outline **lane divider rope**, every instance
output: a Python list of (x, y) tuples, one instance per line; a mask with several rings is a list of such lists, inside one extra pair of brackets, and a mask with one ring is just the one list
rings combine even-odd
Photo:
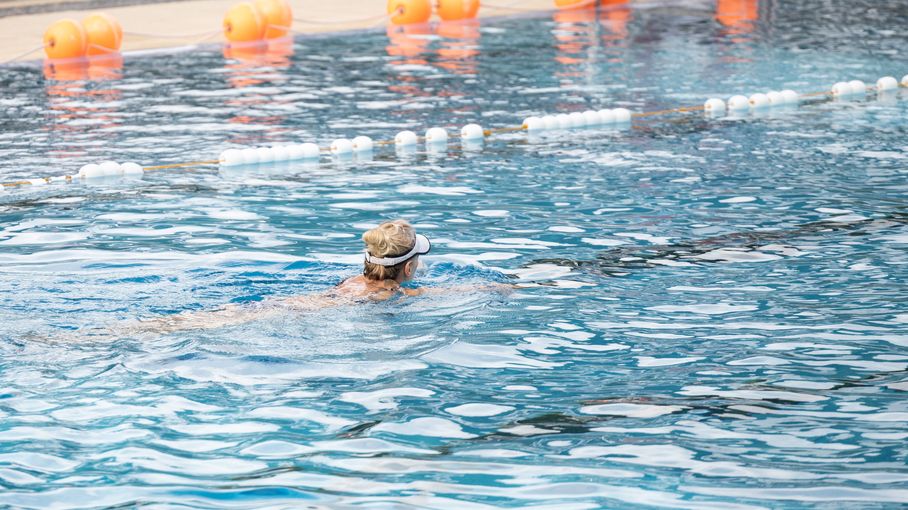
[[(893, 77), (880, 78), (877, 86), (866, 86), (858, 81), (837, 83), (832, 90), (821, 91), (798, 94), (798, 100), (788, 106), (796, 106), (802, 99), (809, 99), (866, 95), (872, 92), (885, 93), (901, 88), (908, 88), (908, 74), (899, 83)], [(718, 118), (725, 113), (725, 104), (721, 100), (711, 99), (703, 106), (688, 106), (645, 112), (632, 112), (628, 117), (632, 119), (647, 119), (653, 117), (696, 112), (709, 112), (709, 104), (713, 101), (718, 101), (723, 103), (722, 112), (713, 112), (712, 118)], [(125, 164), (121, 166), (132, 165), (133, 173), (138, 173), (177, 169), (186, 170), (223, 164), (222, 159), (213, 159), (179, 163), (156, 165), (142, 167), (132, 164)], [(80, 174), (49, 177), (44, 177), (6, 182), (0, 182), (0, 186), (5, 188), (66, 182), (69, 183), (80, 179)], [(483, 129), (475, 125), (478, 131), (472, 131), (480, 140), (497, 135), (532, 131), (526, 120), (522, 125)], [(399, 140), (393, 139), (372, 141), (366, 137), (362, 137), (371, 146), (383, 147), (400, 144)], [(443, 141), (447, 141), (448, 137), (456, 139), (465, 138), (460, 131), (448, 135), (443, 128), (432, 128), (427, 131), (427, 135), (436, 130), (444, 132)], [(318, 147), (310, 144), (313, 151), (317, 148), (319, 159), (322, 154), (331, 154), (336, 147)], [(432, 143), (426, 136), (418, 136), (414, 134), (410, 142), (419, 143)], [(577, 125), (548, 129), (544, 128), (540, 131), (559, 131), (577, 127), (596, 127)], [(860, 83), (862, 87), (847, 89), (843, 93), (841, 86)], [(756, 110), (743, 110), (736, 112), (729, 109), (731, 113), (741, 114)], [(101, 165), (119, 165), (112, 162), (106, 162)], [(752, 104), (756, 97), (763, 94), (755, 94), (751, 99)], [(560, 116), (570, 117), (565, 113)], [(250, 148), (245, 150), (258, 150)], [(406, 131), (402, 133), (413, 133)]]
[(44, 49), (44, 43), (31, 49), (27, 51), (17, 55), (9, 59), (0, 62), (0, 65), (4, 65), (12, 63), (17, 61), (25, 57)]
[(125, 31), (124, 35), (143, 38), (162, 38), (185, 39), (193, 39), (201, 37), (207, 37), (222, 33), (223, 29), (217, 29), (217, 30), (194, 33), (186, 34), (171, 34), (151, 33), (145, 32)]
[[(481, 5), (482, 8), (488, 8), (498, 10), (505, 10), (517, 12), (540, 12), (540, 9), (530, 9), (523, 7), (515, 7), (523, 2), (522, 0), (518, 0), (508, 4), (491, 4), (483, 2)], [(600, 0), (587, 0), (587, 1), (573, 5), (568, 8), (564, 9), (567, 13), (573, 10), (582, 9), (596, 4)]]
[(401, 7), (390, 13), (371, 16), (363, 18), (343, 20), (317, 20), (293, 17), (292, 22), (297, 23), (311, 25), (341, 25), (363, 23), (375, 21), (376, 22), (383, 22), (389, 20), (393, 17), (403, 12), (404, 8)]

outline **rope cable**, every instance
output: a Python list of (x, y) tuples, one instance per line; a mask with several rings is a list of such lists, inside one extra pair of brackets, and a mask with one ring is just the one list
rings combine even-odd
[[(524, 2), (522, 0), (518, 0), (508, 4), (494, 4), (482, 3), (481, 8), (488, 8), (500, 10), (506, 10), (518, 12), (544, 12), (538, 8), (533, 8), (513, 7)], [(586, 0), (586, 1), (562, 10), (566, 11), (584, 8), (596, 4), (599, 0)]]
[(402, 7), (391, 13), (390, 13), (362, 18), (343, 20), (316, 20), (300, 18), (293, 18), (293, 22), (304, 24), (317, 25), (337, 25), (362, 23), (374, 21), (383, 22), (404, 11)]
[(123, 35), (146, 38), (157, 38), (188, 39), (192, 39), (198, 37), (207, 37), (212, 35), (221, 33), (220, 28), (218, 30), (187, 34), (172, 34), (150, 33), (143, 32), (125, 31)]
[(0, 63), (0, 65), (4, 65), (12, 63), (18, 60), (38, 51), (44, 48), (44, 43), (34, 48), (13, 57)]

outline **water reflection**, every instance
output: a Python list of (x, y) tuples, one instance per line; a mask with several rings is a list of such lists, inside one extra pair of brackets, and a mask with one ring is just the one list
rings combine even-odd
[(759, 0), (717, 0), (715, 18), (724, 28), (724, 33), (731, 35), (740, 35), (752, 33), (755, 27), (755, 22), (759, 20)]
[(429, 60), (431, 40), (434, 36), (432, 28), (429, 24), (415, 24), (400, 26), (389, 26), (387, 30), (388, 42), (386, 46), (386, 53), (390, 58), (389, 65), (393, 72), (388, 75), (388, 90), (403, 97), (416, 98), (431, 97), (433, 93), (425, 91), (422, 85), (423, 80), (412, 71), (429, 65)]
[(93, 56), (89, 58), (66, 59), (60, 60), (46, 60), (43, 65), (43, 71), (45, 79), (60, 82), (90, 80), (97, 81), (122, 79), (123, 57), (120, 53), (109, 53), (109, 54)]
[(632, 11), (629, 4), (629, 0), (602, 0), (599, 19), (603, 32), (601, 36), (601, 40), (606, 48), (619, 47), (623, 47), (627, 41), (629, 33), (628, 26), (633, 18)]
[[(286, 71), (291, 67), (291, 58), (294, 53), (294, 43), (292, 37), (286, 37), (249, 43), (237, 43), (225, 45), (223, 53), (225, 60), (224, 68), (227, 72), (227, 81), (231, 88), (245, 91), (241, 94), (229, 96), (225, 102), (230, 111), (237, 112), (227, 120), (234, 124), (255, 125), (267, 125), (271, 134), (287, 131), (285, 115), (266, 113), (268, 105), (288, 103), (279, 97), (275, 98), (273, 93), (268, 92), (268, 85), (280, 86), (290, 82)], [(243, 145), (254, 145), (262, 142), (261, 138), (242, 130), (237, 130), (229, 141)]]
[[(589, 59), (591, 49), (597, 46), (595, 21), (596, 22), (597, 8), (593, 5), (581, 8), (555, 11), (553, 18), (555, 23), (553, 33), (556, 43), (557, 54), (555, 60), (559, 63), (569, 67), (584, 63)], [(559, 76), (570, 77), (582, 76), (582, 72), (572, 67), (559, 71)]]
[(290, 37), (286, 37), (248, 43), (236, 43), (225, 45), (222, 53), (226, 59), (235, 60), (246, 67), (262, 67), (266, 66), (278, 68), (288, 68), (291, 63), (290, 58), (294, 53), (294, 40)]
[(556, 75), (563, 79), (562, 83), (570, 84), (582, 79), (593, 80), (592, 68), (603, 55), (609, 62), (619, 62), (623, 60), (622, 52), (613, 49), (623, 50), (627, 43), (629, 34), (628, 25), (632, 19), (632, 13), (627, 0), (606, 0), (600, 5), (590, 5), (574, 9), (559, 10), (553, 14), (554, 26), (552, 32), (555, 42), (556, 53), (555, 61), (562, 65)]
[(441, 38), (437, 51), (438, 59), (437, 66), (458, 75), (469, 75), (476, 74), (478, 70), (477, 59), (480, 53), (480, 21), (472, 18), (471, 20), (449, 21), (441, 22), (436, 25), (435, 33)]
[(386, 47), (386, 52), (392, 59), (390, 64), (394, 66), (411, 65), (428, 65), (427, 57), (431, 41), (432, 29), (429, 24), (416, 24), (412, 25), (392, 25), (388, 27), (387, 32), (388, 43)]
[(121, 108), (122, 92), (119, 87), (119, 81), (122, 77), (123, 57), (118, 53), (95, 56), (87, 59), (49, 60), (43, 64), (43, 72), (47, 80), (44, 87), (52, 120), (46, 128), (53, 143), (49, 153), (56, 158), (68, 158), (85, 154), (86, 150), (85, 137), (101, 131), (113, 129), (121, 123)]

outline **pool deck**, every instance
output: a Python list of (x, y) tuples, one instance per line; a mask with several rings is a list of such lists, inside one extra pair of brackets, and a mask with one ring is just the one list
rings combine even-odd
[[(220, 31), (223, 17), (228, 8), (241, 0), (196, 0), (113, 7), (96, 7), (84, 10), (68, 10), (74, 4), (53, 0), (4, 0), (0, 6), (20, 8), (24, 11), (35, 9), (52, 12), (8, 16), (0, 18), (0, 63), (5, 63), (30, 51), (34, 52), (21, 57), (21, 61), (33, 61), (45, 58), (40, 48), (44, 31), (51, 23), (64, 18), (82, 19), (87, 13), (102, 11), (110, 14), (120, 21), (124, 31), (123, 53), (152, 49), (181, 47), (225, 40)], [(296, 20), (304, 19), (313, 23), (295, 22), (294, 31), (301, 34), (333, 32), (371, 28), (385, 23), (386, 0), (344, 0), (340, 2), (319, 2), (296, 0), (291, 2)], [(498, 0), (489, 3), (480, 10), (480, 17), (519, 14), (534, 10), (545, 11), (554, 9), (553, 0)], [(492, 4), (514, 8), (491, 8)]]

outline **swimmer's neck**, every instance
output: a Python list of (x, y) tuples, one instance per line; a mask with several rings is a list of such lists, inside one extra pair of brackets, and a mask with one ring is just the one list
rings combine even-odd
[(336, 287), (336, 292), (347, 295), (351, 295), (365, 297), (382, 300), (387, 299), (395, 295), (402, 294), (409, 296), (417, 296), (423, 294), (424, 289), (411, 289), (403, 287), (398, 279), (375, 280), (371, 280), (362, 275), (357, 275), (344, 281)]
[(362, 275), (355, 275), (357, 276), (350, 277), (340, 282), (337, 286), (339, 287), (348, 284), (358, 284), (383, 290), (395, 290), (401, 287), (401, 283), (395, 279), (376, 280), (370, 279)]

